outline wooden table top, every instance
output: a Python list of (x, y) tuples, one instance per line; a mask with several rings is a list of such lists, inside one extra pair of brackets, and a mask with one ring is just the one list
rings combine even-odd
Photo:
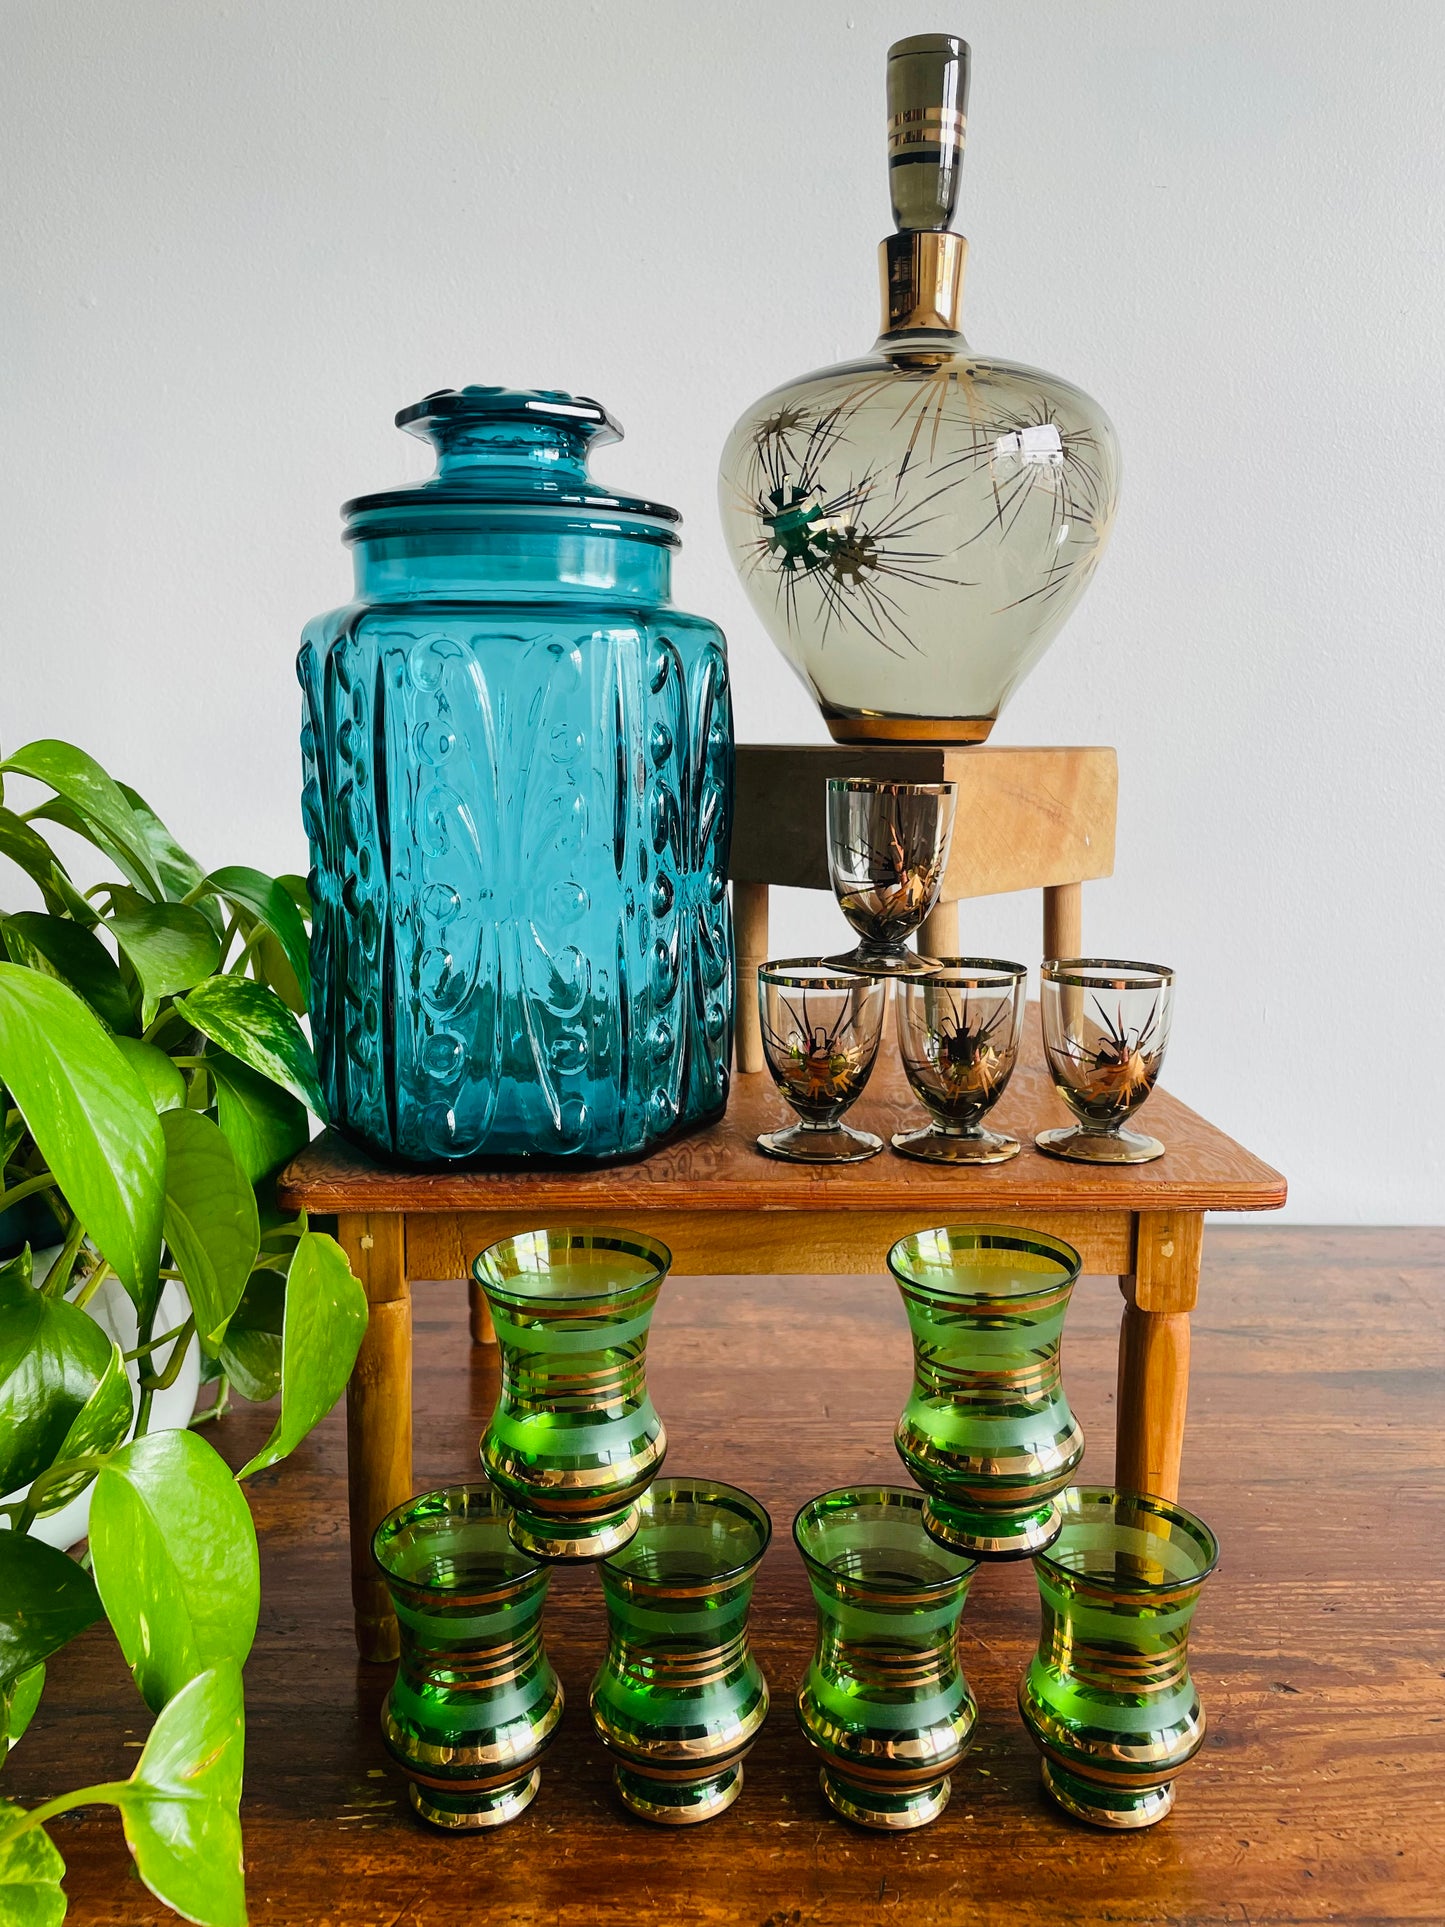
[[(1210, 1722), (1203, 1753), (1180, 1775), (1175, 1813), (1151, 1833), (1119, 1837), (1071, 1823), (1046, 1803), (1014, 1696), (1040, 1622), (1029, 1566), (980, 1571), (962, 1617), (960, 1656), (981, 1707), (976, 1743), (955, 1774), (951, 1803), (932, 1826), (898, 1837), (863, 1834), (830, 1815), (791, 1706), (813, 1639), (814, 1613), (789, 1523), (809, 1495), (858, 1478), (905, 1482), (890, 1437), (910, 1379), (902, 1301), (874, 1277), (740, 1281), (668, 1280), (651, 1329), (648, 1383), (671, 1434), (668, 1471), (716, 1472), (760, 1497), (776, 1528), (755, 1591), (751, 1637), (774, 1697), (736, 1806), (709, 1825), (670, 1833), (622, 1814), (587, 1712), (587, 1686), (605, 1651), (605, 1619), (595, 1570), (556, 1572), (543, 1625), (568, 1700), (534, 1805), (513, 1824), (478, 1838), (436, 1835), (414, 1821), (377, 1729), (391, 1668), (357, 1664), (347, 1579), (345, 1413), (338, 1408), (289, 1460), (246, 1482), (262, 1550), (262, 1618), (246, 1672), (247, 1748), (243, 1818), (251, 1920), (259, 1927), (1075, 1927), (1437, 1927), (1445, 1910), (1445, 1561), (1434, 1525), (1445, 1491), (1445, 1231), (1299, 1228), (1258, 1221), (1219, 1227), (1205, 1243), (1208, 1316), (1195, 1316), (1194, 1383), (1182, 1498), (1218, 1532), (1223, 1554), (1195, 1618), (1190, 1661)], [(103, 1622), (54, 1658), (34, 1722), (5, 1765), (6, 1797), (29, 1805), (89, 1782), (128, 1776), (151, 1722)], [(478, 1439), (496, 1392), (495, 1354), (468, 1345), (465, 1291), (454, 1283), (415, 1299), (417, 1486), (474, 1477)], [(52, 1823), (66, 1865), (71, 1927), (174, 1927), (175, 1918), (134, 1877), (115, 1810), (95, 1807)], [(1063, 1373), (1086, 1437), (1085, 1477), (1109, 1479), (1119, 1294), (1088, 1278), (1073, 1295), (1064, 1342)], [(261, 1446), (275, 1413), (243, 1405), (205, 1433), (233, 1466)]]
[[(926, 1165), (886, 1151), (861, 1165), (809, 1167), (766, 1158), (754, 1148), (758, 1133), (784, 1125), (792, 1114), (766, 1074), (736, 1075), (725, 1117), (717, 1124), (666, 1145), (644, 1160), (600, 1169), (487, 1169), (387, 1167), (334, 1132), (325, 1132), (281, 1173), (278, 1196), (284, 1208), (322, 1212), (535, 1211), (538, 1223), (567, 1210), (755, 1211), (772, 1209), (828, 1213), (915, 1205), (935, 1223), (979, 1210), (1060, 1211), (1242, 1211), (1278, 1209), (1286, 1200), (1286, 1182), (1281, 1175), (1163, 1089), (1156, 1089), (1140, 1116), (1140, 1126), (1166, 1144), (1164, 1157), (1142, 1166), (1093, 1167), (1046, 1157), (1034, 1149), (1035, 1132), (1071, 1121), (1044, 1068), (1036, 1006), (1030, 1007), (1018, 1069), (988, 1122), (1020, 1138), (1022, 1153), (1004, 1165), (968, 1168)], [(927, 1122), (907, 1086), (889, 1030), (869, 1087), (848, 1115), (850, 1122), (884, 1138)]]

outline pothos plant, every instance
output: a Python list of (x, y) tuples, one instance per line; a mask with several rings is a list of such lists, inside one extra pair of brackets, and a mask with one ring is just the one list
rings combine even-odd
[[(237, 866), (204, 873), (139, 796), (69, 744), (42, 740), (0, 761), (0, 780), (23, 775), (49, 792), (23, 810), (0, 788), (0, 853), (29, 878), (42, 907), (0, 911), (0, 1231), (41, 1212), (60, 1251), (39, 1279), (27, 1246), (0, 1267), (0, 1496), (0, 1615), (0, 1758), (22, 1736), (42, 1697), (47, 1662), (104, 1614), (155, 1721), (130, 1779), (77, 1788), (28, 1811), (0, 1799), (0, 1920), (45, 1927), (64, 1918), (63, 1863), (43, 1823), (76, 1806), (114, 1804), (142, 1880), (186, 1919), (226, 1927), (246, 1921), (239, 1817), (244, 1722), (241, 1673), (258, 1621), (257, 1539), (241, 1482), (288, 1455), (331, 1407), (346, 1384), (366, 1325), (366, 1297), (334, 1239), (275, 1209), (273, 1175), (324, 1112), (312, 1051), (299, 1021), (309, 991), (305, 883)], [(251, 1401), (280, 1400), (275, 1425), (263, 1449), (235, 1474), (194, 1426), (224, 1410), (232, 1391)], [(154, 1399), (178, 1368), (193, 1337), (217, 1386), (216, 1403), (186, 1430), (151, 1430)], [(34, 1536), (35, 1523), (91, 1487), (88, 1550), (76, 1558)], [(118, 876), (82, 891), (46, 837), (55, 824), (92, 844)], [(135, 1307), (136, 1345), (125, 1355), (84, 1307), (115, 1279)], [(169, 1280), (182, 1284), (191, 1308), (179, 1327), (156, 1329)]]

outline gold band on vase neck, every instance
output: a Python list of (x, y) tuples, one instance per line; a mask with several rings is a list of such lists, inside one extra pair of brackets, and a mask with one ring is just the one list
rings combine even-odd
[(882, 305), (881, 334), (886, 337), (905, 332), (924, 330), (958, 332), (968, 245), (966, 238), (947, 229), (897, 232), (880, 243), (879, 258)]

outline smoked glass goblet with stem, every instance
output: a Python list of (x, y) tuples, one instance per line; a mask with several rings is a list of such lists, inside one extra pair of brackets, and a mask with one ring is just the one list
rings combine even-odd
[(937, 902), (948, 859), (955, 804), (955, 786), (949, 782), (913, 784), (858, 778), (828, 779), (827, 830), (830, 878), (841, 909), (860, 940), (854, 950), (828, 959), (833, 966), (885, 975), (912, 975), (934, 970), (936, 962), (906, 949), (906, 939), (915, 934)]
[(1137, 1164), (1163, 1156), (1165, 1145), (1155, 1137), (1125, 1129), (1125, 1122), (1151, 1095), (1160, 1072), (1170, 1031), (1174, 974), (1169, 967), (1123, 960), (1086, 958), (1045, 961), (1041, 969), (1041, 1015), (1045, 1054), (1056, 1091), (1079, 1123), (1038, 1133), (1034, 1142), (1040, 1151), (1059, 1158), (1099, 1164)]
[(888, 1000), (888, 981), (849, 973), (817, 960), (801, 959), (763, 964), (758, 973), (758, 989), (764, 1055), (776, 1086), (799, 1116), (796, 1124), (758, 1136), (758, 1148), (771, 1157), (807, 1163), (861, 1162), (883, 1150), (881, 1138), (842, 1123), (843, 1115), (864, 1090), (875, 1061)]
[(895, 991), (898, 1046), (909, 1085), (933, 1121), (926, 1127), (893, 1135), (892, 1147), (903, 1156), (938, 1163), (999, 1163), (1019, 1154), (1018, 1139), (986, 1129), (981, 1120), (1003, 1094), (1016, 1064), (1023, 1017), (1027, 967), (1005, 960), (949, 957), (931, 975), (899, 980)]

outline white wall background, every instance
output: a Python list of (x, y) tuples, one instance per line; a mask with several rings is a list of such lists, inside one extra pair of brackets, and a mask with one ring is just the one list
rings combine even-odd
[[(600, 472), (679, 505), (686, 518), (677, 597), (730, 632), (741, 737), (823, 741), (821, 722), (752, 619), (723, 552), (713, 501), (715, 457), (737, 412), (776, 381), (866, 348), (876, 328), (874, 246), (889, 225), (882, 153), (882, 61), (891, 37), (945, 27), (971, 39), (975, 67), (962, 225), (972, 241), (966, 327), (976, 347), (1065, 373), (1105, 402), (1125, 447), (1124, 501), (1111, 552), (1087, 598), (995, 732), (995, 742), (1113, 742), (1123, 772), (1117, 878), (1085, 892), (1089, 948), (1174, 962), (1181, 978), (1168, 1081), (1290, 1175), (1295, 1218), (1395, 1222), (1445, 1218), (1445, 916), (1442, 912), (1445, 341), (1445, 10), (1437, 2), (1014, 0), (666, 4), (661, 0), (3, 0), (0, 6), (0, 737), (69, 736), (139, 786), (202, 859), (301, 869), (293, 652), (302, 620), (348, 593), (336, 511), (343, 497), (423, 471), (425, 451), (390, 427), (393, 411), (433, 388), (473, 381), (568, 387), (603, 398), (629, 431)], [(995, 898), (967, 914), (966, 940), (985, 951), (1037, 958), (1037, 901)], [(776, 947), (790, 953), (842, 935), (830, 900), (799, 896), (779, 908)]]

